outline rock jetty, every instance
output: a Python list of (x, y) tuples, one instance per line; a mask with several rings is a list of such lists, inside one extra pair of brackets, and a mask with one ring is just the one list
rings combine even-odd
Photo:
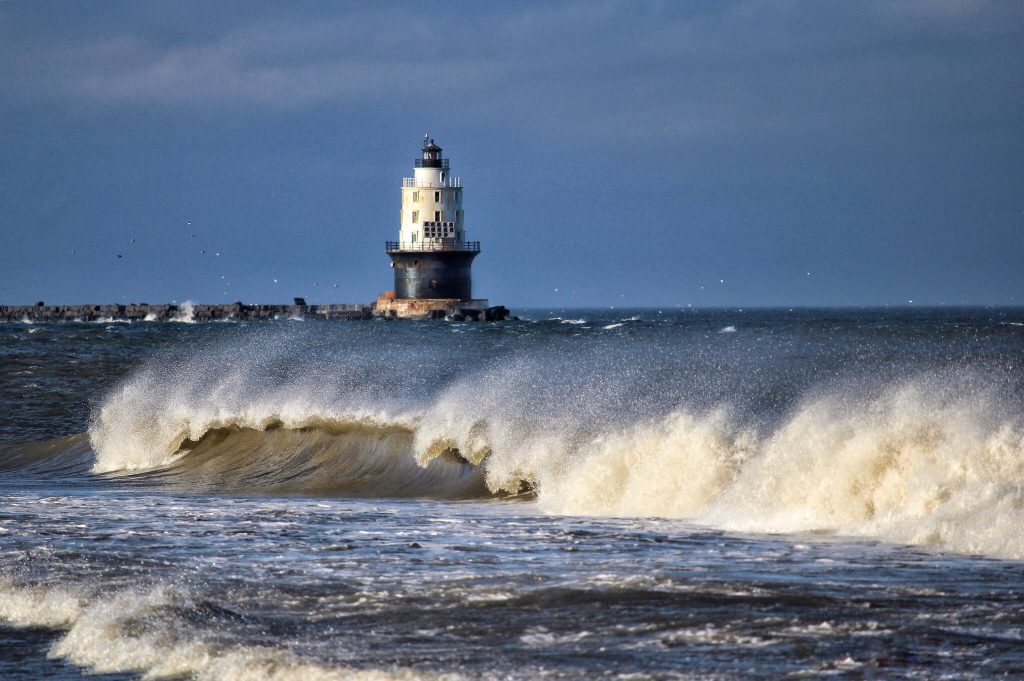
[(380, 309), (374, 304), (319, 304), (307, 305), (303, 298), (296, 298), (293, 304), (245, 304), (239, 301), (231, 304), (156, 304), (140, 303), (97, 305), (47, 305), (41, 301), (33, 305), (14, 305), (0, 306), (0, 323), (14, 323), (103, 322), (172, 321), (195, 322), (229, 321), (265, 321), (283, 319), (336, 320), (364, 320), (376, 317), (391, 318), (437, 318), (462, 321), (499, 321), (511, 318), (508, 310), (503, 306), (481, 309), (462, 309), (456, 302), (439, 310), (422, 311), (417, 315), (396, 314), (392, 309)]

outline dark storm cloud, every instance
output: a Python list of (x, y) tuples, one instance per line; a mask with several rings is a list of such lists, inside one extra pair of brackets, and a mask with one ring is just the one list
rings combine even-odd
[[(284, 6), (262, 7), (254, 16), (216, 17), (203, 29), (203, 5), (188, 5), (157, 31), (152, 20), (117, 18), (124, 5), (107, 6), (106, 23), (94, 19), (78, 31), (72, 17), (53, 16), (54, 26), (24, 29), (13, 16), (7, 21), (4, 89), (19, 101), (50, 99), (87, 109), (157, 105), (193, 110), (244, 108), (295, 111), (317, 106), (453, 104), (471, 113), (536, 130), (657, 143), (748, 133), (767, 134), (932, 124), (941, 119), (959, 124), (982, 109), (997, 117), (1019, 113), (1021, 99), (1012, 90), (1021, 83), (1021, 5), (1017, 3), (958, 2), (770, 3), (759, 2), (663, 3), (586, 2), (483, 10), (473, 4), (344, 9), (303, 13)], [(991, 69), (993, 55), (1004, 53), (1004, 67)], [(56, 16), (64, 5), (49, 6)]]

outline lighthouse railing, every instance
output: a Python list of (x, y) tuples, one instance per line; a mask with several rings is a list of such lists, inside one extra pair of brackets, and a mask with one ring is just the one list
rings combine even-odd
[(403, 187), (424, 188), (457, 188), (461, 187), (461, 177), (447, 177), (444, 181), (438, 184), (432, 183), (428, 181), (416, 181), (415, 178), (403, 178)]
[(480, 241), (452, 242), (420, 242), (412, 243), (406, 242), (386, 241), (386, 252), (406, 251), (425, 252), (436, 252), (440, 251), (459, 252), (474, 252), (478, 253), (480, 250)]

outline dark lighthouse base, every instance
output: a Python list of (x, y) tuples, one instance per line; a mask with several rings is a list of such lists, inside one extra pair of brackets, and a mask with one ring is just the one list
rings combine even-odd
[(414, 319), (433, 318), (459, 320), (495, 321), (511, 318), (508, 310), (502, 306), (490, 307), (487, 300), (472, 298), (471, 263), (480, 250), (478, 242), (440, 243), (408, 245), (389, 241), (386, 248), (394, 270), (394, 291), (379, 297), (374, 307), (374, 316)]
[(461, 248), (448, 250), (434, 249), (413, 250), (409, 249), (388, 248), (387, 252), (393, 262), (395, 295), (397, 299), (451, 299), (468, 301), (472, 299), (471, 263), (480, 250), (478, 244), (460, 244)]

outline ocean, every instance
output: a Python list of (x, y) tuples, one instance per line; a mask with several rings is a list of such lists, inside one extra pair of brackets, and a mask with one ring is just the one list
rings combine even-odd
[(0, 326), (0, 678), (240, 680), (838, 678), (1024, 678), (1024, 309), (667, 309), (515, 310), (521, 320), (501, 323), (353, 322), (7, 324)]

